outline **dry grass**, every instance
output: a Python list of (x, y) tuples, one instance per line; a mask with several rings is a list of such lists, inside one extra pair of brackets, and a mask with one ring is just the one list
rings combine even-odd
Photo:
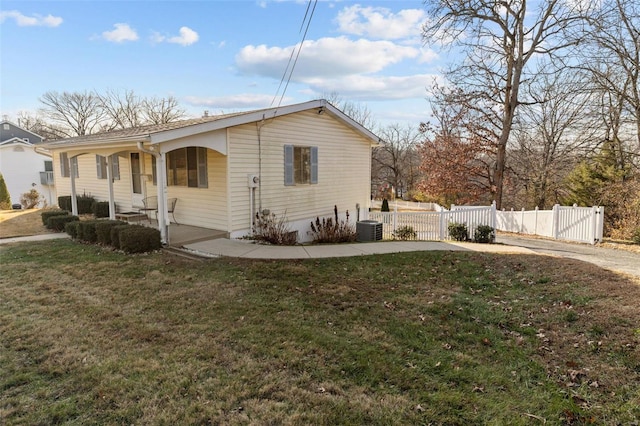
[(5, 238), (25, 236), (35, 235), (53, 232), (47, 229), (46, 229), (42, 223), (41, 216), (42, 209), (31, 209), (29, 210), (0, 210), (0, 238)]
[(631, 424), (640, 420), (640, 286), (621, 276), (584, 263), (543, 256), (505, 255), (435, 252), (306, 261), (250, 261), (222, 259), (193, 263), (161, 254), (130, 257), (96, 247), (62, 240), (0, 247), (0, 419), (6, 424), (543, 424)]

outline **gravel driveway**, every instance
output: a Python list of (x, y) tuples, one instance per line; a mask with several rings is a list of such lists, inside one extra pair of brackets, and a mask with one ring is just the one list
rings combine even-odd
[(623, 250), (583, 244), (557, 241), (544, 239), (532, 238), (510, 235), (502, 235), (498, 234), (496, 240), (499, 243), (527, 248), (539, 253), (559, 256), (588, 262), (609, 270), (626, 273), (640, 278), (640, 253)]

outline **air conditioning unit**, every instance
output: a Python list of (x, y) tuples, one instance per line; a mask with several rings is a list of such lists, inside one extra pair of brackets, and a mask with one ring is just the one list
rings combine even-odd
[(364, 220), (356, 222), (357, 239), (359, 242), (374, 241), (378, 241), (382, 240), (383, 228), (383, 223), (371, 220)]
[(248, 187), (251, 188), (256, 188), (259, 186), (260, 178), (258, 175), (253, 174), (249, 174), (248, 176), (247, 174), (248, 182)]

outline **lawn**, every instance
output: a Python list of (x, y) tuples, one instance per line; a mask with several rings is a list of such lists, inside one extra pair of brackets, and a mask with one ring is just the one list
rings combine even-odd
[(640, 289), (637, 282), (585, 263), (543, 256), (444, 252), (428, 252), (302, 261), (260, 261), (225, 259), (192, 261), (161, 253), (133, 257), (64, 239), (37, 243), (0, 246), (0, 423), (9, 425), (88, 424), (328, 424), (380, 425), (399, 424), (637, 424), (640, 418)]

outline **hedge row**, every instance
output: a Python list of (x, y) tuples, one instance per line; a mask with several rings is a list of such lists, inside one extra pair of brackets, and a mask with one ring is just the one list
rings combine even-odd
[(162, 247), (160, 234), (159, 230), (139, 225), (129, 225), (124, 221), (99, 219), (80, 221), (78, 217), (70, 215), (68, 211), (60, 210), (42, 212), (42, 219), (48, 228), (59, 232), (64, 231), (74, 239), (91, 243), (111, 246), (129, 253), (139, 253), (157, 250)]

